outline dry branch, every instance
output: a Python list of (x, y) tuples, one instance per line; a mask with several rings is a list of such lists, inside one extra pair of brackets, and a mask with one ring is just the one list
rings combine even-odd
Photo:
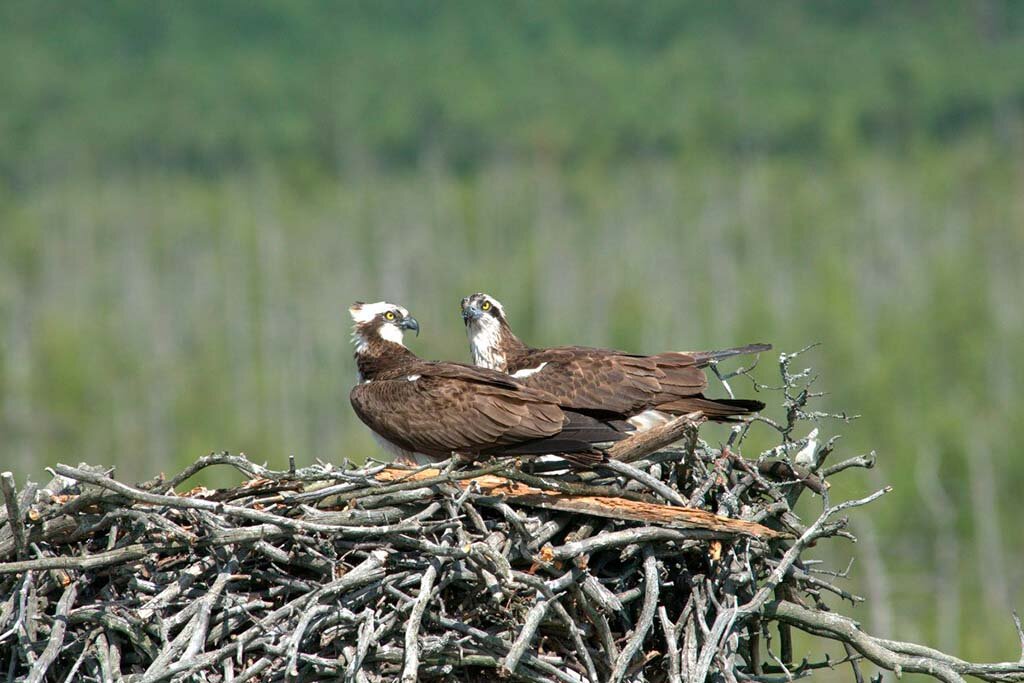
[(633, 435), (628, 438), (613, 445), (608, 451), (609, 458), (628, 463), (644, 457), (676, 442), (683, 438), (685, 434), (706, 420), (700, 411), (680, 416), (666, 423), (648, 431)]
[[(175, 477), (133, 486), (99, 467), (58, 465), (48, 486), (15, 488), (13, 477), (0, 476), (0, 674), (9, 680), (156, 683), (160, 681), (488, 681), (499, 675), (515, 681), (627, 681), (672, 682), (794, 680), (837, 661), (792, 662), (791, 628), (841, 645), (858, 681), (864, 661), (890, 670), (927, 673), (940, 680), (1024, 681), (1024, 661), (976, 665), (923, 646), (872, 637), (828, 605), (828, 599), (857, 599), (839, 584), (848, 573), (811, 565), (807, 550), (832, 538), (850, 538), (842, 515), (887, 491), (833, 504), (829, 477), (875, 464), (873, 454), (825, 466), (836, 437), (819, 449), (800, 422), (837, 417), (810, 408), (809, 372), (789, 369), (799, 354), (783, 354), (779, 363), (784, 420), (762, 419), (735, 428), (725, 447), (712, 447), (698, 439), (699, 413), (682, 417), (611, 447), (612, 461), (589, 472), (517, 461), (488, 462), (471, 468), (456, 460), (426, 468), (317, 465), (278, 472), (229, 453), (205, 455)], [(189, 477), (210, 466), (230, 466), (242, 474), (242, 483), (229, 489), (175, 492)], [(758, 454), (739, 452), (750, 429), (774, 431), (779, 445)], [(821, 514), (804, 521), (792, 509), (805, 490), (820, 496)]]

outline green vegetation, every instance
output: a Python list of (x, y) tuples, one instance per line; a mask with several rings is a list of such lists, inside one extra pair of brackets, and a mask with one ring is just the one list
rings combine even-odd
[(8, 105), (0, 109), (0, 169), (8, 178), (24, 180), (77, 171), (108, 173), (127, 167), (172, 168), (205, 174), (230, 171), (263, 159), (287, 165), (289, 173), (348, 170), (355, 160), (401, 168), (434, 153), (462, 172), (477, 171), (497, 158), (541, 158), (571, 165), (616, 163), (626, 158), (754, 154), (856, 156), (867, 146), (902, 152), (982, 134), (1014, 135), (1024, 94), (1022, 77), (1024, 9), (1019, 3), (982, 0), (975, 2), (677, 2), (474, 2), (153, 2), (70, 3), (43, 1), (5, 3), (0, 9), (0, 88)]
[[(425, 328), (411, 346), (428, 357), (467, 358), (457, 307), (461, 295), (483, 289), (502, 299), (523, 336), (537, 343), (581, 342), (652, 351), (766, 340), (787, 351), (820, 340), (812, 358), (832, 407), (865, 416), (853, 425), (822, 424), (823, 435), (843, 432), (842, 456), (877, 448), (880, 466), (863, 484), (893, 482), (897, 492), (853, 522), (882, 561), (857, 564), (861, 591), (890, 592), (893, 608), (863, 618), (976, 659), (1006, 655), (1015, 644), (1006, 606), (1021, 599), (1020, 514), (1024, 313), (1024, 116), (1024, 5), (1017, 3), (855, 3), (837, 2), (322, 3), (4, 3), (0, 13), (0, 456), (24, 476), (52, 462), (110, 462), (124, 479), (147, 477), (214, 449), (242, 450), (280, 466), (290, 452), (299, 460), (360, 458), (378, 452), (347, 406), (353, 371), (345, 309), (352, 300), (394, 299), (410, 307)], [(949, 499), (938, 511), (922, 502), (934, 467)], [(941, 586), (953, 587), (963, 606), (933, 597)]]

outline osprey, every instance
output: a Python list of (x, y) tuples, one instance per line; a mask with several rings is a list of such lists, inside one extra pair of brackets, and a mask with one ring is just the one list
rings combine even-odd
[(726, 350), (703, 352), (671, 352), (648, 356), (630, 354), (615, 350), (574, 346), (547, 348), (531, 348), (518, 339), (508, 324), (501, 303), (485, 293), (476, 293), (461, 300), (462, 312), (475, 365), (507, 373), (530, 388), (539, 389), (554, 395), (561, 405), (596, 417), (625, 419), (642, 431), (677, 416), (700, 410), (710, 420), (734, 423), (740, 417), (763, 409), (763, 402), (743, 399), (709, 399), (702, 395), (708, 384), (703, 368), (722, 358), (771, 349), (769, 344), (755, 344)]
[(353, 340), (359, 380), (349, 396), (356, 414), (402, 463), (425, 463), (444, 459), (456, 453), (468, 455), (558, 455), (576, 464), (595, 464), (605, 457), (595, 444), (621, 440), (631, 428), (625, 423), (599, 419), (569, 410), (563, 410), (551, 393), (529, 388), (502, 373), (469, 365), (422, 360), (403, 345), (405, 330), (419, 331), (419, 324), (405, 308), (387, 302), (367, 303), (357, 302), (348, 309), (354, 323)]

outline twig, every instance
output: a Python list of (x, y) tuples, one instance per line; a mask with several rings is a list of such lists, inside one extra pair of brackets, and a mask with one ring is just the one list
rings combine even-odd
[(46, 647), (35, 663), (27, 679), (27, 683), (40, 683), (44, 680), (49, 669), (59, 654), (62, 648), (67, 627), (67, 616), (77, 596), (78, 588), (78, 582), (72, 582), (67, 587), (58, 602), (55, 613), (53, 624)]
[(21, 510), (19, 508), (14, 477), (11, 471), (0, 472), (0, 486), (6, 506), (8, 527), (12, 530), (16, 556), (21, 557), (25, 554), (26, 544), (24, 526)]
[(705, 421), (703, 414), (699, 411), (679, 416), (662, 425), (654, 427), (647, 431), (636, 434), (616, 443), (606, 451), (609, 459), (625, 462), (632, 462), (682, 439), (689, 430)]
[(631, 662), (642, 646), (643, 641), (651, 627), (656, 611), (659, 592), (659, 583), (656, 559), (649, 547), (645, 547), (643, 564), (644, 576), (644, 602), (637, 625), (622, 651), (617, 658), (610, 679), (615, 683), (623, 679)]
[(681, 507), (686, 507), (687, 503), (679, 494), (663, 482), (647, 473), (637, 469), (625, 462), (614, 460), (610, 460), (601, 466), (625, 477), (641, 483), (657, 493), (665, 499)]
[[(891, 671), (926, 674), (950, 683), (962, 681), (964, 675), (974, 676), (983, 680), (1019, 681), (1024, 680), (1024, 663), (972, 664), (936, 652), (928, 648), (874, 638), (861, 631), (852, 620), (835, 614), (804, 608), (789, 602), (777, 601), (765, 605), (765, 616), (776, 618), (814, 635), (825, 636), (847, 643), (878, 666)], [(900, 650), (909, 650), (915, 654), (908, 654)]]
[(420, 626), (424, 612), (430, 599), (438, 572), (439, 563), (435, 561), (431, 563), (422, 576), (419, 587), (419, 591), (408, 621), (405, 632), (405, 661), (401, 677), (402, 683), (413, 683), (418, 679), (419, 665), (419, 646), (418, 639)]
[(524, 620), (523, 625), (518, 635), (501, 664), (502, 671), (511, 676), (515, 674), (520, 660), (524, 655), (549, 607), (550, 603), (547, 597), (538, 593), (536, 601)]
[(668, 616), (664, 605), (659, 605), (657, 614), (662, 627), (663, 635), (666, 645), (669, 668), (668, 675), (670, 683), (682, 683), (680, 668), (678, 642), (678, 635)]

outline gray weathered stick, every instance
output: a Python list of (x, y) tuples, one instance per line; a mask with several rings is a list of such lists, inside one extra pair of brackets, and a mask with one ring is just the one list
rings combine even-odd
[(636, 627), (616, 661), (610, 680), (615, 683), (622, 680), (634, 658), (640, 650), (644, 640), (653, 623), (660, 589), (660, 582), (658, 577), (657, 562), (649, 547), (645, 547), (643, 564), (644, 576), (644, 601)]
[(53, 624), (46, 647), (33, 667), (25, 683), (40, 683), (44, 680), (49, 669), (56, 659), (62, 648), (67, 627), (67, 616), (77, 596), (78, 588), (77, 582), (73, 582), (68, 585), (57, 604)]
[(24, 524), (18, 502), (14, 477), (11, 471), (0, 472), (0, 487), (5, 503), (7, 514), (7, 525), (12, 531), (16, 556), (20, 557), (24, 555), (26, 547)]
[(418, 679), (419, 665), (419, 645), (418, 638), (424, 612), (430, 600), (438, 572), (439, 563), (432, 562), (423, 574), (419, 586), (419, 592), (410, 615), (405, 632), (405, 660), (401, 679), (403, 683), (413, 683)]
[(518, 664), (532, 641), (541, 622), (545, 616), (550, 605), (549, 601), (543, 594), (538, 594), (534, 605), (528, 612), (518, 636), (512, 645), (502, 663), (501, 668), (509, 676), (515, 674)]

